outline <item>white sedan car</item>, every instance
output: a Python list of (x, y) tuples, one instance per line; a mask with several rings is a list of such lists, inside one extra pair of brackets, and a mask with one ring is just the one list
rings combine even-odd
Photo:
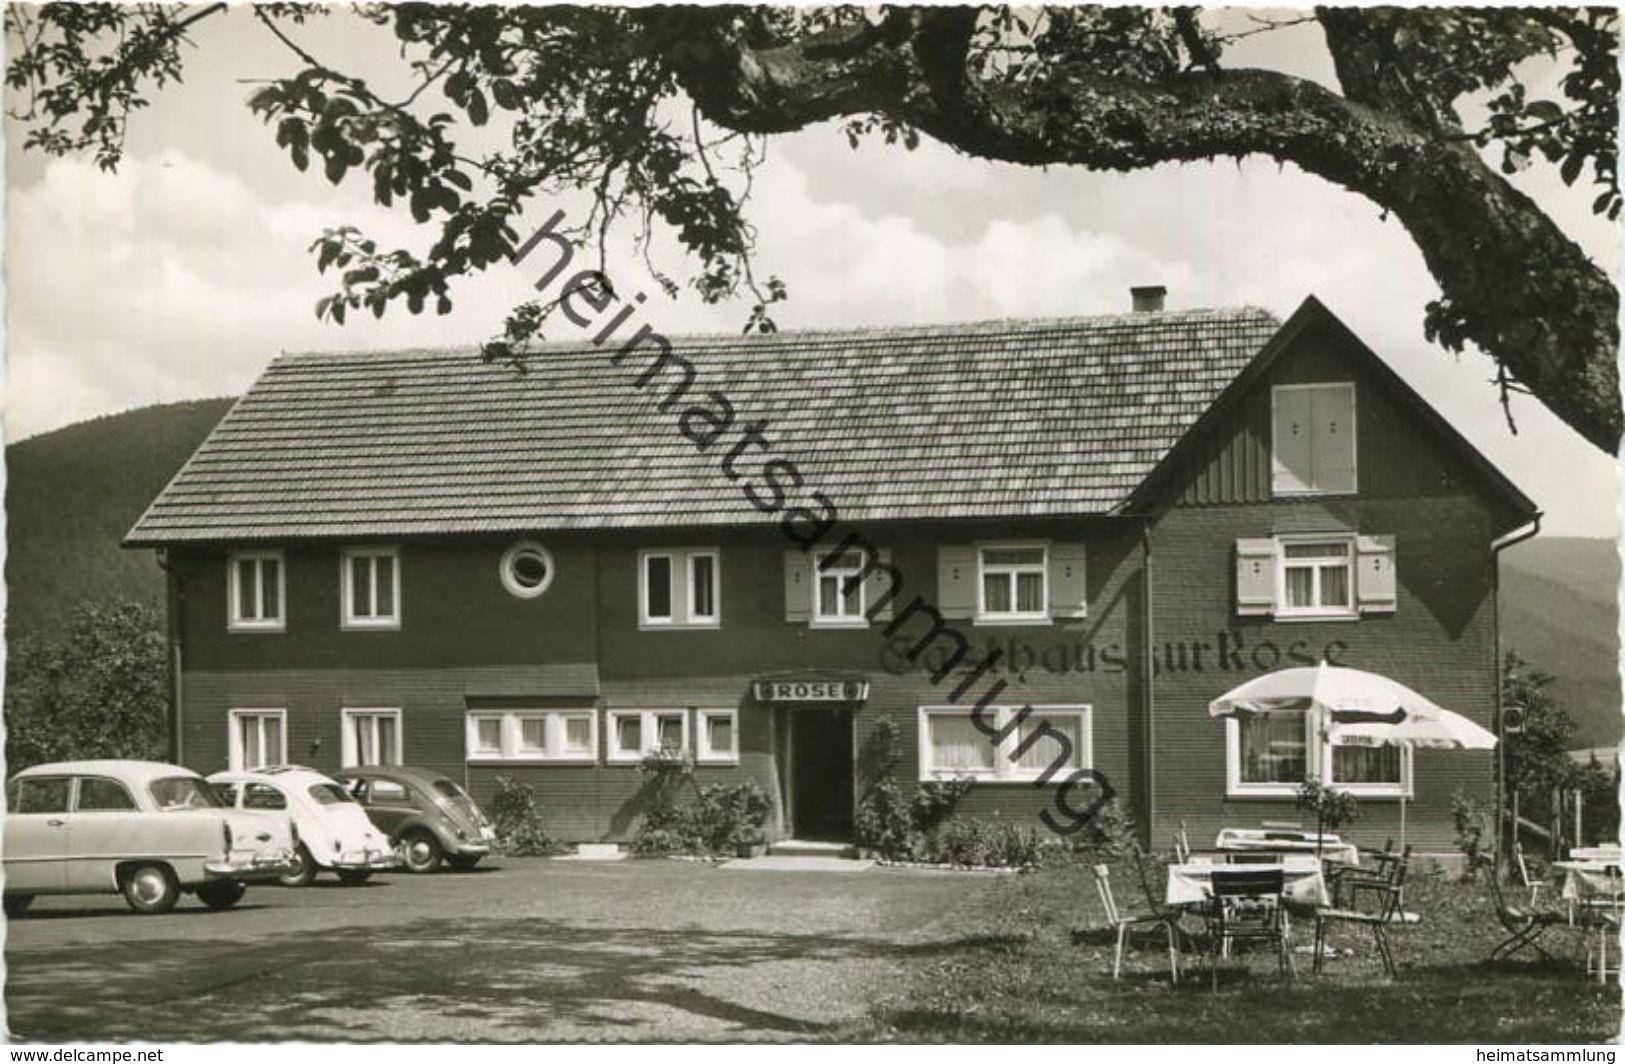
[(249, 771), (222, 771), (207, 778), (225, 804), (246, 811), (271, 811), (291, 817), (298, 828), (300, 843), (296, 848), (294, 868), (280, 878), (286, 886), (305, 886), (314, 880), (320, 869), (331, 869), (344, 885), (363, 883), (374, 871), (396, 867), (401, 857), (348, 791), (331, 779), (311, 769), (298, 766), (271, 766)]
[(180, 766), (136, 760), (89, 760), (43, 764), (23, 770), (8, 783), (3, 845), (5, 914), (19, 917), (37, 895), (121, 893), (135, 912), (154, 915), (172, 910), (182, 893), (193, 893), (210, 908), (228, 908), (244, 896), (246, 882), (277, 878), (292, 868), (298, 840), (289, 816), (228, 810), (200, 775)]

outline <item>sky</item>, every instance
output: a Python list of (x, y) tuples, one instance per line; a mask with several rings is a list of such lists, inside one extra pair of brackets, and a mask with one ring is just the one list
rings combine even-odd
[[(824, 126), (771, 140), (749, 210), (759, 232), (757, 267), (785, 279), (791, 299), (773, 315), (782, 329), (1124, 312), (1132, 285), (1165, 284), (1170, 309), (1251, 304), (1285, 318), (1310, 293), (1320, 298), (1545, 510), (1546, 535), (1614, 536), (1617, 532), (1618, 467), (1528, 397), (1514, 400), (1515, 436), (1506, 427), (1487, 358), (1447, 353), (1422, 338), (1423, 307), (1439, 292), (1404, 230), (1367, 201), (1271, 159), (1166, 166), (1130, 174), (1027, 168), (967, 159), (931, 141), (912, 152), (875, 143), (851, 151), (837, 126)], [(527, 272), (505, 267), (463, 283), (450, 316), (364, 315), (341, 327), (316, 321), (312, 308), (329, 289), (308, 249), (326, 227), (355, 223), (386, 246), (425, 246), (431, 231), (371, 203), (366, 180), (331, 186), (319, 172), (297, 173), (245, 102), (255, 79), (289, 74), (294, 61), (240, 10), (199, 23), (184, 83), (164, 92), (133, 120), (126, 158), (116, 175), (99, 172), (89, 158), (46, 159), (20, 150), (18, 124), (7, 120), (7, 306), (5, 436), (12, 441), (81, 420), (159, 402), (240, 394), (278, 352), (475, 343), (499, 333), (505, 312), (529, 293)], [(610, 276), (649, 292), (648, 320), (667, 333), (737, 331), (748, 317), (748, 301), (707, 307), (690, 290), (667, 302), (622, 241), (609, 254)], [(1593, 192), (1563, 187), (1553, 168), (1540, 163), (1515, 178), (1603, 268), (1618, 274), (1619, 229), (1588, 212)], [(385, 39), (343, 14), (305, 26), (298, 39), (319, 57), (354, 70), (382, 89), (403, 82)], [(1267, 66), (1329, 82), (1329, 61), (1312, 26), (1254, 37), (1229, 53), (1230, 64)], [(525, 221), (536, 226), (557, 206), (579, 218), (579, 201), (534, 204)], [(657, 263), (682, 269), (668, 249), (658, 249)]]

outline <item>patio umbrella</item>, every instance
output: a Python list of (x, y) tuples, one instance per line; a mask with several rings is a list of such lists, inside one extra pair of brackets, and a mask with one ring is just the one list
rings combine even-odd
[[(1404, 685), (1378, 674), (1322, 663), (1318, 666), (1283, 669), (1250, 680), (1209, 703), (1210, 717), (1240, 717), (1283, 712), (1313, 712), (1319, 732), (1331, 745), (1420, 747), (1458, 749), (1490, 749), (1496, 745), (1495, 735), (1459, 714), (1449, 711)], [(1407, 797), (1401, 794), (1401, 846), (1405, 838)]]

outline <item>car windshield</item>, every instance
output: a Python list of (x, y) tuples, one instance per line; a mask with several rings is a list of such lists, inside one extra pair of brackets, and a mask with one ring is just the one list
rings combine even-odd
[(218, 796), (202, 779), (193, 777), (168, 777), (152, 781), (147, 788), (159, 811), (170, 811), (207, 808), (221, 808), (223, 804)]
[(355, 799), (341, 787), (333, 783), (319, 783), (309, 787), (308, 792), (312, 799), (318, 803), (324, 805), (349, 803), (354, 804)]

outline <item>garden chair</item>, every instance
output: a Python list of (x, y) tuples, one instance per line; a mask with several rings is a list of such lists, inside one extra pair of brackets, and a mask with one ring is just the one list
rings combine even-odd
[(1587, 952), (1586, 969), (1588, 974), (1595, 972), (1600, 982), (1606, 982), (1609, 971), (1609, 943), (1618, 941), (1621, 924), (1625, 919), (1625, 884), (1621, 883), (1621, 870), (1616, 867), (1608, 869), (1610, 888), (1602, 896), (1583, 897), (1573, 902), (1570, 911), (1570, 921), (1575, 928), (1585, 931), (1587, 938)]
[(1566, 924), (1568, 920), (1567, 914), (1558, 910), (1515, 906), (1508, 902), (1502, 889), (1498, 869), (1488, 857), (1480, 857), (1479, 864), (1486, 872), (1498, 921), (1509, 936), (1492, 950), (1488, 959), (1494, 961), (1509, 957), (1526, 946), (1536, 951), (1543, 960), (1552, 960), (1551, 956), (1537, 941), (1549, 928)]
[(1144, 914), (1125, 914), (1118, 908), (1111, 889), (1108, 868), (1104, 865), (1095, 865), (1092, 870), (1108, 924), (1116, 933), (1116, 939), (1112, 978), (1119, 980), (1126, 939), (1131, 932), (1161, 930), (1166, 934), (1172, 983), (1178, 984), (1178, 971), (1177, 920), (1171, 920), (1162, 912), (1155, 911)]
[[(1397, 977), (1397, 968), (1387, 936), (1387, 927), (1405, 921), (1401, 906), (1403, 887), (1412, 848), (1408, 844), (1401, 855), (1383, 864), (1378, 870), (1359, 877), (1351, 873), (1340, 878), (1339, 889), (1347, 894), (1349, 904), (1345, 907), (1335, 900), (1333, 906), (1317, 909), (1315, 915), (1314, 971), (1320, 972), (1323, 964), (1327, 925), (1333, 923), (1345, 923), (1369, 927), (1386, 973), (1390, 978)], [(1365, 908), (1361, 908), (1361, 895), (1369, 895), (1374, 900)]]
[(1512, 853), (1516, 869), (1521, 883), (1528, 892), (1528, 904), (1532, 907), (1537, 907), (1539, 902), (1539, 894), (1546, 885), (1545, 880), (1533, 878), (1530, 872), (1526, 857), (1520, 842), (1514, 841), (1512, 847)]
[(1189, 863), (1192, 852), (1185, 820), (1181, 819), (1174, 837), (1175, 854), (1179, 864)]
[(1362, 855), (1371, 858), (1371, 867), (1342, 865), (1333, 865), (1327, 869), (1326, 875), (1332, 898), (1333, 907), (1343, 907), (1345, 896), (1349, 896), (1356, 892), (1360, 884), (1371, 883), (1382, 886), (1393, 882), (1397, 865), (1408, 861), (1411, 850), (1408, 845), (1402, 855), (1393, 853), (1393, 840), (1389, 838), (1381, 851), (1362, 851)]
[(1231, 943), (1240, 940), (1272, 942), (1276, 945), (1280, 970), (1295, 979), (1295, 966), (1290, 951), (1290, 920), (1283, 901), (1284, 874), (1281, 868), (1255, 870), (1242, 866), (1214, 867), (1211, 877), (1212, 891), (1208, 922), (1209, 948), (1213, 991), (1218, 989), (1220, 958), (1228, 954)]

